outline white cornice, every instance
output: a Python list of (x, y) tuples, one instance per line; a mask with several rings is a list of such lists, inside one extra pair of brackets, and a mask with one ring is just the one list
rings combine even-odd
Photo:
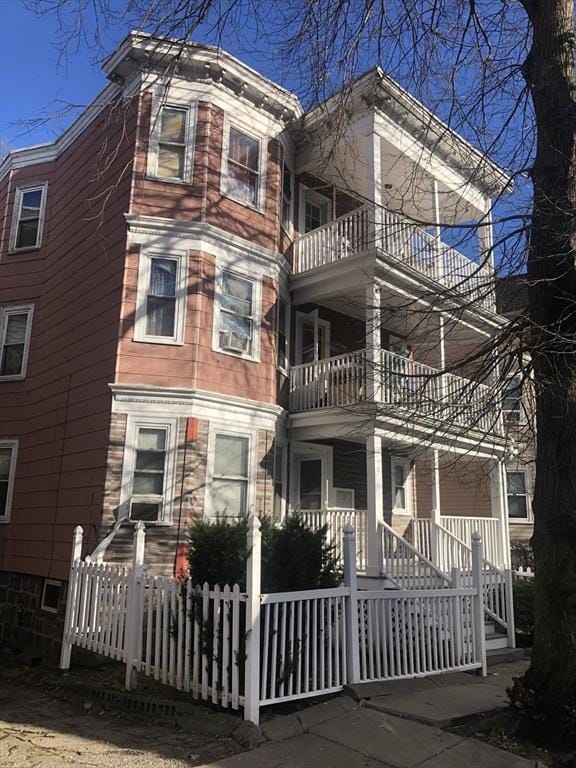
[(289, 121), (301, 116), (303, 111), (297, 96), (221, 49), (212, 46), (167, 38), (161, 38), (133, 31), (104, 63), (103, 70), (110, 79), (125, 79), (133, 76), (136, 70), (156, 71), (157, 73), (174, 74), (184, 78), (188, 76), (193, 80), (211, 80), (221, 83), (234, 92), (237, 98), (247, 99), (261, 108), (274, 114), (284, 121)]
[(54, 160), (73, 143), (76, 139), (105, 108), (112, 103), (113, 99), (121, 94), (122, 90), (118, 85), (111, 83), (105, 87), (94, 100), (59, 138), (53, 142), (14, 150), (8, 154), (0, 166), (0, 181), (13, 169), (50, 162)]
[(268, 403), (190, 388), (159, 387), (143, 385), (121, 384), (109, 384), (113, 396), (112, 413), (159, 415), (203, 418), (214, 421), (246, 424), (263, 429), (274, 429), (277, 420), (286, 417), (286, 411), (279, 405)]
[(145, 245), (152, 236), (156, 240), (148, 244), (159, 246), (158, 238), (177, 240), (179, 248), (190, 250), (206, 250), (206, 245), (210, 251), (230, 254), (231, 249), (248, 261), (252, 261), (268, 268), (273, 267), (273, 272), (280, 272), (287, 280), (290, 273), (289, 265), (282, 254), (265, 248), (205, 222), (189, 221), (125, 214), (130, 240)]

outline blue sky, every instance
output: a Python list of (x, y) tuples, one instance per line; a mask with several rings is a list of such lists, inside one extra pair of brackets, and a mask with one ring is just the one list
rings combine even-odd
[[(56, 19), (53, 15), (39, 17), (25, 7), (20, 0), (0, 0), (0, 138), (12, 147), (20, 147), (52, 140), (72, 120), (70, 115), (43, 122), (32, 130), (15, 122), (25, 120), (34, 120), (56, 115), (62, 111), (64, 104), (86, 105), (107, 82), (94, 61), (94, 52), (83, 48), (67, 60), (58, 61), (57, 39), (58, 35)], [(126, 34), (124, 29), (109, 33), (110, 50)]]

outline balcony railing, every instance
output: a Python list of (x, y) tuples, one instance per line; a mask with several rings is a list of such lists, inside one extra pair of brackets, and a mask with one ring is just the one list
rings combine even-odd
[(384, 208), (377, 210), (373, 205), (366, 205), (298, 238), (294, 246), (294, 274), (300, 274), (360, 254), (373, 247), (383, 250), (402, 263), (436, 281), (446, 288), (456, 291), (466, 302), (489, 309), (494, 309), (494, 276), (489, 264), (480, 265), (445, 244), (412, 222)]
[(484, 433), (499, 432), (499, 425), (490, 388), (477, 382), (448, 373), (443, 373), (436, 369), (384, 350), (370, 357), (365, 349), (292, 367), (290, 373), (290, 409), (295, 412), (309, 411), (337, 407), (347, 407), (368, 402), (397, 407), (417, 417), (426, 417), (443, 421), (446, 425), (478, 430)]

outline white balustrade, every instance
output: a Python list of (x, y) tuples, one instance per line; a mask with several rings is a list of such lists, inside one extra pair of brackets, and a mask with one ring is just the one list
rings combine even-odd
[(427, 558), (414, 546), (395, 532), (387, 523), (383, 522), (380, 525), (382, 560), (382, 574), (397, 586), (403, 589), (436, 589), (448, 587), (450, 583), (448, 576)]
[(372, 247), (377, 247), (409, 267), (459, 293), (469, 302), (490, 309), (494, 309), (494, 276), (490, 265), (476, 263), (454, 249), (449, 247), (411, 221), (385, 208), (381, 209), (377, 218), (374, 206), (365, 205), (318, 228), (298, 238), (294, 245), (294, 274), (300, 274), (365, 252)]
[(473, 533), (477, 532), (481, 534), (485, 560), (501, 569), (505, 564), (501, 549), (501, 538), (499, 534), (499, 528), (500, 522), (498, 518), (488, 517), (444, 516), (441, 519), (441, 525), (445, 528), (455, 537), (464, 543), (471, 542)]
[(367, 512), (363, 509), (354, 509), (330, 507), (326, 507), (316, 510), (297, 510), (299, 514), (307, 525), (315, 531), (326, 525), (326, 542), (333, 547), (334, 556), (339, 562), (343, 562), (343, 551), (342, 547), (343, 537), (343, 530), (346, 525), (351, 525), (356, 531), (356, 567), (358, 571), (364, 571), (366, 563), (366, 526)]
[(477, 429), (486, 434), (500, 431), (490, 387), (453, 374), (442, 373), (437, 369), (385, 350), (381, 350), (380, 365), (375, 368), (369, 364), (366, 350), (360, 350), (295, 366), (290, 369), (290, 410), (295, 411), (307, 411), (335, 407), (348, 407), (366, 401), (370, 382), (375, 382), (374, 391), (379, 392), (379, 401), (384, 404), (397, 406), (411, 411), (414, 415), (430, 417), (452, 426)]

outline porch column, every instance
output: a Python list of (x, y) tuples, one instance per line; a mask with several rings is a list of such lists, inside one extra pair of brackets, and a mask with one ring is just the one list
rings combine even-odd
[[(491, 280), (494, 281), (495, 262), (494, 258), (493, 227), (491, 201), (488, 200), (487, 209), (477, 229), (477, 235), (480, 263), (490, 270)], [(492, 288), (492, 309), (495, 310), (495, 286), (493, 283)]]
[(436, 526), (441, 523), (441, 509), (440, 486), (439, 451), (434, 448), (432, 456), (432, 499), (431, 522), (430, 538), (431, 560), (437, 566), (439, 561), (438, 552), (438, 532)]
[(379, 524), (384, 521), (383, 486), (382, 453), (381, 438), (372, 433), (366, 440), (367, 482), (367, 505), (366, 538), (367, 555), (366, 564), (366, 572), (368, 576), (379, 576), (381, 569), (381, 553)]
[(441, 281), (444, 276), (444, 267), (442, 255), (442, 248), (440, 218), (440, 206), (438, 184), (436, 178), (432, 178), (432, 214), (436, 252), (436, 260), (435, 267), (433, 272), (437, 279)]
[(498, 545), (501, 561), (498, 565), (504, 568), (510, 568), (511, 561), (510, 554), (508, 508), (507, 491), (506, 470), (504, 460), (500, 459), (491, 462), (490, 472), (491, 498), (491, 507), (492, 517), (496, 517), (499, 521), (498, 530)]
[(373, 277), (366, 290), (366, 303), (365, 312), (366, 334), (366, 394), (369, 402), (381, 402), (382, 391), (381, 386), (382, 373), (381, 368), (381, 301), (380, 288)]
[(376, 247), (380, 247), (383, 233), (382, 230), (383, 218), (382, 203), (382, 176), (381, 153), (381, 140), (378, 134), (374, 130), (367, 135), (367, 164), (368, 198), (373, 201), (374, 206), (373, 211), (373, 233), (372, 244)]

